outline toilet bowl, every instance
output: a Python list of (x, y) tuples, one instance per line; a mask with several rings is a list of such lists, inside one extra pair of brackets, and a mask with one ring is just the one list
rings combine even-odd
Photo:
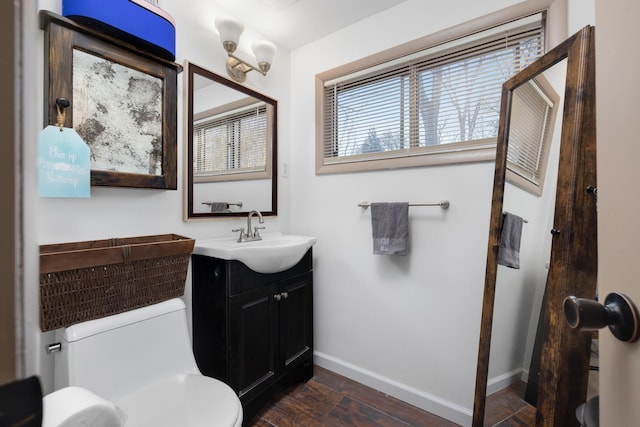
[[(214, 427), (240, 427), (242, 423), (242, 408), (238, 397), (230, 387), (218, 380), (202, 375), (196, 365), (187, 328), (185, 304), (180, 298), (160, 303), (100, 319), (80, 323), (57, 331), (57, 338), (62, 344), (60, 352), (55, 354), (54, 392), (44, 398), (44, 427), (58, 427), (74, 417), (83, 417), (87, 420), (97, 417), (115, 417), (128, 427)], [(80, 400), (69, 396), (83, 395)], [(87, 391), (95, 397), (87, 396)]]

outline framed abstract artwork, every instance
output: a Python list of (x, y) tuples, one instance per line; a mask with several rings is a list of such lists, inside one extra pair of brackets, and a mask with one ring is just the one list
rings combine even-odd
[(57, 123), (56, 99), (65, 98), (71, 102), (65, 113), (65, 127), (73, 128), (89, 146), (91, 151), (91, 184), (95, 186), (111, 186), (168, 189), (177, 189), (177, 74), (183, 69), (179, 65), (154, 56), (131, 45), (49, 12), (41, 11), (41, 26), (45, 31), (45, 89), (46, 125)]

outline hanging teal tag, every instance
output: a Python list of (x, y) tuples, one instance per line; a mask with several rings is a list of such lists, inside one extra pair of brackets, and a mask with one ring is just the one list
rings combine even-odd
[(40, 132), (38, 142), (39, 196), (44, 197), (68, 197), (83, 198), (90, 197), (90, 149), (78, 134), (72, 129), (50, 125)]

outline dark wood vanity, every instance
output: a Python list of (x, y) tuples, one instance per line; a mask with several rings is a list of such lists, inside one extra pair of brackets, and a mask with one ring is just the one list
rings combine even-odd
[(286, 271), (270, 274), (256, 273), (241, 262), (192, 254), (192, 265), (193, 348), (197, 364), (203, 374), (219, 379), (230, 385), (239, 396), (244, 410), (244, 425), (248, 425), (251, 419), (274, 394), (293, 383), (310, 379), (313, 375), (313, 298), (312, 251), (311, 247), (297, 264)]

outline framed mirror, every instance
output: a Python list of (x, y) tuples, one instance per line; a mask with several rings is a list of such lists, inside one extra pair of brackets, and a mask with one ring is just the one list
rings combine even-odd
[(46, 124), (57, 124), (58, 113), (57, 98), (63, 98), (70, 102), (70, 107), (64, 110), (64, 126), (75, 129), (91, 149), (91, 186), (147, 188), (177, 190), (177, 74), (183, 69), (180, 65), (141, 52), (104, 34), (43, 9), (40, 13), (42, 28), (46, 30), (45, 110)]
[[(491, 394), (516, 384), (525, 399), (533, 405), (518, 420), (526, 425), (551, 426), (578, 426), (574, 409), (586, 400), (589, 366), (591, 335), (573, 330), (565, 323), (562, 307), (564, 297), (575, 294), (594, 299), (596, 292), (597, 260), (595, 130), (594, 28), (587, 26), (503, 84), (492, 202), (473, 415), (473, 426), (495, 425), (509, 415), (491, 406)], [(557, 92), (557, 124), (542, 123), (543, 133), (550, 132), (549, 164), (543, 174), (554, 180), (537, 185), (538, 192), (524, 184), (518, 173), (517, 159), (522, 155), (519, 133), (526, 129), (534, 109), (532, 96), (553, 102), (553, 91)], [(515, 214), (524, 220), (518, 238), (520, 245), (519, 266), (508, 268), (502, 260), (500, 250), (505, 214)]]
[(251, 210), (257, 210), (268, 216), (277, 215), (277, 101), (245, 87), (194, 64), (185, 62), (186, 98), (186, 176), (185, 219), (233, 216), (246, 216)]

